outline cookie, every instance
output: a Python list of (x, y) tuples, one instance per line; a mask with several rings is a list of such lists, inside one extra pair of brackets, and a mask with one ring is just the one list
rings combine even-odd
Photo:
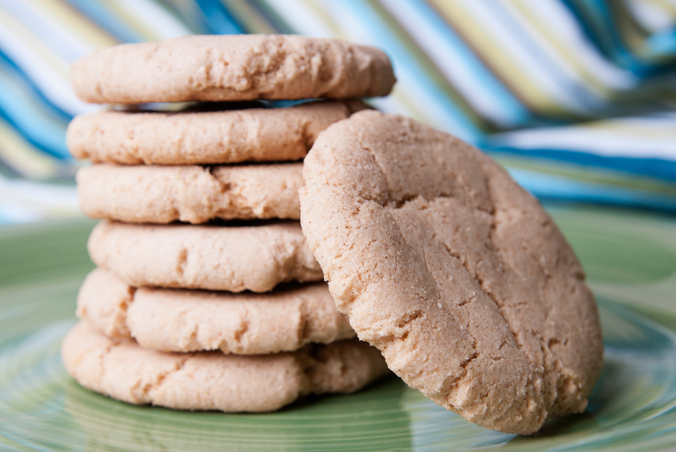
[(348, 117), (354, 112), (367, 108), (361, 101), (331, 101), (306, 103), (288, 108), (252, 108), (241, 110), (217, 111), (186, 111), (170, 113), (159, 112), (103, 111), (76, 116), (69, 125), (67, 131), (67, 142), (70, 153), (77, 159), (89, 159), (96, 163), (116, 163), (132, 165), (146, 164), (181, 165), (300, 160), (305, 156), (319, 133), (331, 124)]
[(212, 219), (298, 219), (300, 215), (298, 190), (302, 183), (302, 163), (206, 167), (198, 166), (127, 166), (112, 164), (98, 164), (82, 168), (77, 172), (78, 195), (80, 208), (85, 215), (97, 219), (111, 219), (132, 223), (169, 223), (177, 220), (197, 224), (206, 222)]
[(94, 229), (89, 237), (88, 248), (91, 259), (97, 266), (107, 269), (131, 286), (138, 287), (151, 286), (175, 288), (221, 290), (236, 292), (247, 290), (258, 292), (269, 292), (279, 283), (291, 281), (305, 282), (323, 280), (322, 272), (307, 245), (298, 222), (279, 222), (271, 224), (244, 226), (142, 225), (102, 221)]
[(342, 99), (356, 97), (384, 96), (389, 94), (396, 80), (388, 57), (381, 50), (333, 39), (325, 39), (291, 35), (230, 35), (226, 36), (185, 36), (157, 43), (124, 44), (96, 51), (76, 61), (71, 68), (71, 79), (75, 93), (83, 101), (95, 103), (128, 103), (194, 101), (232, 101), (262, 99), (298, 99), (325, 98)]
[(318, 283), (294, 287), (263, 294), (219, 292), (131, 287), (104, 269), (96, 269), (88, 275), (80, 290), (77, 301), (77, 316), (109, 337), (135, 339), (141, 347), (163, 351), (186, 352), (220, 349), (223, 353), (244, 354), (263, 354), (296, 350), (309, 343), (329, 343), (356, 336), (345, 316), (337, 312), (326, 284)]
[(537, 431), (548, 416), (582, 412), (601, 370), (603, 349), (597, 308), (592, 293), (585, 284), (583, 270), (567, 242), (539, 203), (518, 185), (496, 163), (476, 149), (458, 139), (403, 117), (362, 111), (321, 133), (304, 163), (305, 187), (301, 189), (301, 222), (309, 244), (321, 266), (339, 311), (345, 313), (359, 337), (380, 349), (390, 368), (412, 387), (417, 388), (436, 403), (480, 425), (503, 432), (527, 434)]
[(62, 359), (67, 372), (84, 387), (122, 401), (134, 404), (150, 404), (184, 410), (219, 410), (229, 412), (262, 412), (276, 410), (307, 394), (348, 393), (356, 391), (388, 372), (380, 353), (373, 347), (354, 339), (327, 345), (308, 346), (296, 352), (249, 356), (227, 355), (220, 352), (183, 353), (170, 353), (144, 349), (131, 340), (113, 340), (100, 333), (85, 322), (79, 322), (65, 337), (62, 344)]

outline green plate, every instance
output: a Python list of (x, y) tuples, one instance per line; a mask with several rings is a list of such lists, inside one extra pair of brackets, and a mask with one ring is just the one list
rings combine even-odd
[(551, 211), (581, 258), (599, 302), (606, 346), (604, 370), (585, 414), (549, 421), (539, 433), (529, 438), (503, 434), (480, 428), (437, 406), (392, 376), (354, 395), (309, 398), (272, 414), (226, 414), (215, 412), (180, 412), (160, 408), (130, 406), (85, 390), (68, 378), (58, 355), (61, 339), (74, 322), (75, 297), (80, 283), (92, 266), (86, 255), (85, 240), (93, 222), (78, 221), (0, 228), (0, 449), (31, 450), (331, 450), (463, 450), (499, 448), (518, 451), (607, 449), (615, 451), (634, 450), (661, 450), (676, 444), (676, 224), (673, 219), (625, 211), (557, 208)]

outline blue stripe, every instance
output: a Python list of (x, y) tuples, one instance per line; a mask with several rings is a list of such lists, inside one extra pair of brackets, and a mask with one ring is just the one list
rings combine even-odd
[(593, 110), (597, 110), (601, 108), (607, 108), (607, 103), (600, 99), (594, 94), (589, 91), (586, 87), (577, 82), (572, 78), (564, 75), (559, 66), (546, 51), (545, 51), (524, 33), (523, 26), (517, 23), (511, 12), (504, 8), (501, 2), (493, 2), (490, 7), (497, 12), (496, 13), (505, 27), (509, 30), (509, 34), (518, 42), (520, 48), (524, 50), (531, 55), (537, 60), (540, 67), (544, 68), (549, 79), (554, 81), (560, 87), (561, 87), (583, 107)]
[(209, 33), (214, 34), (241, 34), (246, 32), (245, 28), (239, 23), (223, 4), (216, 0), (196, 0), (197, 5), (200, 9), (209, 28)]
[(346, 0), (335, 4), (345, 8), (350, 12), (349, 16), (360, 23), (362, 29), (372, 36), (374, 41), (391, 57), (397, 76), (401, 79), (401, 83), (405, 84), (418, 82), (431, 98), (437, 100), (438, 108), (448, 113), (445, 118), (447, 122), (445, 126), (446, 130), (467, 140), (474, 141), (483, 136), (483, 132), (468, 118), (463, 110), (450, 99), (448, 95), (433, 82), (427, 73), (420, 68), (416, 60), (406, 51), (404, 47), (379, 16), (367, 2), (356, 0)]
[(0, 71), (14, 79), (24, 90), (32, 98), (39, 102), (41, 106), (64, 120), (68, 121), (73, 117), (68, 112), (52, 102), (44, 94), (38, 85), (12, 60), (0, 49)]
[[(144, 41), (144, 38), (135, 31), (132, 27), (128, 26), (122, 21), (118, 20), (114, 14), (99, 2), (90, 0), (65, 0), (69, 3), (83, 14), (96, 23), (103, 29), (120, 41), (126, 43), (136, 43)], [(147, 18), (149, 21), (153, 18)]]
[(18, 92), (15, 87), (9, 85), (0, 77), (0, 116), (13, 126), (27, 141), (48, 154), (61, 159), (70, 159), (66, 146), (64, 133), (67, 121), (60, 117), (55, 118), (47, 115), (40, 105), (34, 102), (24, 93)]
[(444, 38), (445, 43), (453, 48), (464, 64), (471, 72), (483, 89), (489, 92), (493, 99), (500, 103), (503, 111), (508, 112), (513, 124), (522, 124), (532, 119), (530, 113), (512, 92), (506, 88), (472, 51), (458, 35), (448, 25), (429, 4), (424, 1), (404, 0), (419, 10), (429, 25), (435, 28)]
[(573, 151), (562, 149), (523, 149), (505, 146), (488, 145), (484, 144), (480, 146), (485, 152), (494, 153), (498, 152), (532, 158), (542, 158), (559, 161), (563, 161), (581, 165), (615, 170), (627, 173), (655, 177), (670, 182), (676, 182), (676, 161), (658, 158), (626, 157), (604, 156), (589, 152)]
[(579, 22), (593, 42), (595, 42), (602, 52), (622, 67), (627, 69), (643, 77), (659, 72), (659, 67), (643, 61), (630, 52), (624, 44), (617, 29), (607, 5), (603, 0), (562, 0), (575, 15)]
[(519, 184), (539, 199), (543, 201), (559, 201), (589, 203), (650, 209), (673, 213), (676, 212), (676, 196), (667, 195), (619, 187), (611, 187), (545, 174), (524, 170), (508, 168), (509, 172)]

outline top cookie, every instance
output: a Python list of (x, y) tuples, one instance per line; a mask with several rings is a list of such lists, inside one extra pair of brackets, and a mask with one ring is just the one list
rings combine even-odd
[(339, 311), (345, 313), (359, 337), (380, 349), (393, 371), (434, 401), (473, 422), (498, 431), (527, 434), (539, 429), (547, 416), (583, 411), (602, 366), (602, 340), (597, 310), (592, 293), (585, 284), (583, 270), (563, 236), (537, 201), (520, 187), (497, 164), (476, 149), (451, 136), (403, 117), (363, 111), (322, 131), (304, 162), (305, 187), (301, 189), (301, 223), (309, 244), (321, 266)]
[(198, 101), (231, 101), (261, 99), (343, 98), (381, 96), (389, 94), (396, 80), (388, 57), (381, 50), (337, 40), (288, 35), (229, 35), (225, 36), (187, 36), (156, 43), (126, 44), (100, 50), (78, 60), (72, 65), (71, 76), (75, 94), (84, 101), (95, 103), (124, 103)]

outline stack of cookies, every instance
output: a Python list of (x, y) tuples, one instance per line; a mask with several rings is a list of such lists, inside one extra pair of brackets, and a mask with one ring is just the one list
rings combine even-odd
[[(353, 392), (388, 372), (379, 350), (357, 340), (346, 318), (336, 310), (319, 266), (308, 247), (300, 226), (299, 189), (303, 183), (301, 161), (323, 129), (366, 108), (356, 97), (387, 95), (395, 81), (389, 59), (379, 50), (338, 41), (292, 36), (248, 36), (192, 36), (159, 43), (124, 45), (93, 53), (73, 64), (72, 77), (76, 94), (87, 102), (135, 105), (76, 117), (68, 129), (68, 146), (74, 156), (95, 163), (81, 169), (77, 177), (81, 208), (89, 217), (102, 219), (89, 237), (89, 254), (98, 267), (86, 279), (79, 294), (77, 313), (82, 320), (64, 339), (62, 353), (67, 371), (83, 386), (126, 402), (195, 410), (214, 409), (232, 412), (275, 410), (308, 393)], [(316, 99), (286, 109), (260, 103), (259, 99), (278, 100)], [(212, 101), (208, 104), (194, 104), (150, 110), (147, 103)]]

